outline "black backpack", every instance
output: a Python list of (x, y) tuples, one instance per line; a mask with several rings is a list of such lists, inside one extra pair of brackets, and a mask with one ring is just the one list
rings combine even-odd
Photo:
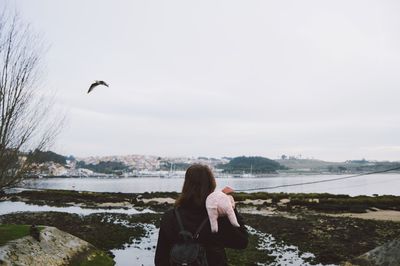
[(177, 208), (176, 207), (174, 211), (178, 222), (180, 232), (179, 233), (180, 239), (178, 243), (174, 244), (171, 250), (170, 255), (170, 265), (178, 266), (208, 266), (205, 247), (198, 242), (199, 234), (201, 230), (208, 221), (208, 217), (205, 218), (196, 231), (194, 237), (191, 232), (185, 230), (183, 226), (181, 218)]

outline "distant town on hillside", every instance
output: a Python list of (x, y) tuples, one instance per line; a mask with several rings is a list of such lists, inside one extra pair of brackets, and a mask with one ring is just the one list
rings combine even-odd
[(381, 171), (400, 166), (400, 162), (357, 160), (350, 160), (343, 162), (330, 162), (314, 159), (305, 159), (294, 156), (289, 156), (283, 155), (278, 159), (273, 160), (265, 157), (257, 156), (224, 157), (220, 158), (198, 157), (170, 157), (139, 155), (109, 156), (96, 156), (81, 158), (77, 158), (73, 156), (64, 156), (51, 151), (35, 151), (34, 164), (30, 173), (30, 177), (85, 177), (98, 176), (131, 177), (153, 176), (168, 177), (176, 177), (183, 176), (185, 171), (190, 165), (195, 163), (206, 164), (212, 167), (217, 176), (249, 177), (266, 176), (280, 174), (348, 174), (375, 171)]

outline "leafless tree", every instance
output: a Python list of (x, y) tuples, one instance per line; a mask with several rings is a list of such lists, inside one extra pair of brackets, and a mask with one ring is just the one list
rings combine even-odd
[(0, 190), (13, 185), (25, 178), (32, 165), (32, 151), (46, 149), (52, 142), (61, 129), (62, 120), (53, 115), (52, 111), (54, 106), (43, 91), (39, 87), (43, 74), (41, 66), (45, 50), (41, 38), (34, 34), (28, 24), (24, 23), (16, 13), (10, 16), (3, 9), (0, 19), (0, 122)]

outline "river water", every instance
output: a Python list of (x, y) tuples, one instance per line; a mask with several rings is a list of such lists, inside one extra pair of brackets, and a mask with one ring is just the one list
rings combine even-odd
[[(294, 184), (309, 182), (321, 181), (329, 179), (345, 177), (349, 175), (309, 175), (287, 176), (280, 176), (264, 178), (217, 178), (217, 183), (218, 189), (228, 185), (237, 190), (250, 189), (257, 189), (253, 191), (282, 192), (307, 193), (323, 193), (357, 195), (371, 195), (375, 194), (384, 195), (400, 195), (400, 174), (396, 173), (387, 173), (362, 176), (346, 179), (327, 182), (264, 190), (259, 188), (271, 187)], [(27, 188), (42, 189), (57, 189), (104, 192), (141, 193), (145, 192), (168, 191), (181, 191), (183, 183), (183, 178), (164, 178), (156, 177), (134, 178), (92, 178), (50, 178), (34, 179), (25, 181), (23, 187)]]

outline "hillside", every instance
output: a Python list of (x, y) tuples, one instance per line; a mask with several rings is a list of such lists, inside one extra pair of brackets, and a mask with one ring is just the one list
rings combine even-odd
[(277, 162), (286, 167), (295, 170), (320, 170), (324, 169), (326, 170), (330, 167), (340, 166), (341, 164), (342, 163), (329, 162), (313, 159), (278, 159)]
[(76, 167), (81, 168), (83, 168), (91, 170), (97, 173), (112, 174), (121, 174), (125, 171), (129, 170), (129, 167), (124, 164), (124, 163), (116, 161), (101, 161), (97, 164), (87, 164), (83, 161), (79, 161), (76, 163)]
[(348, 160), (344, 162), (329, 162), (320, 160), (312, 159), (298, 159), (293, 158), (289, 159), (280, 159), (276, 161), (286, 167), (290, 169), (291, 172), (315, 172), (322, 173), (320, 172), (333, 173), (353, 173), (366, 172), (381, 171), (397, 167), (400, 167), (400, 162), (379, 161), (357, 160)]
[(257, 156), (251, 157), (242, 156), (233, 158), (226, 164), (221, 164), (216, 167), (223, 169), (224, 172), (233, 173), (253, 173), (257, 174), (262, 173), (276, 173), (277, 170), (284, 170), (288, 168), (275, 161), (264, 157)]
[(65, 156), (61, 155), (51, 151), (42, 151), (36, 150), (29, 155), (32, 155), (32, 161), (36, 163), (41, 163), (52, 162), (61, 164), (65, 165), (67, 160)]

